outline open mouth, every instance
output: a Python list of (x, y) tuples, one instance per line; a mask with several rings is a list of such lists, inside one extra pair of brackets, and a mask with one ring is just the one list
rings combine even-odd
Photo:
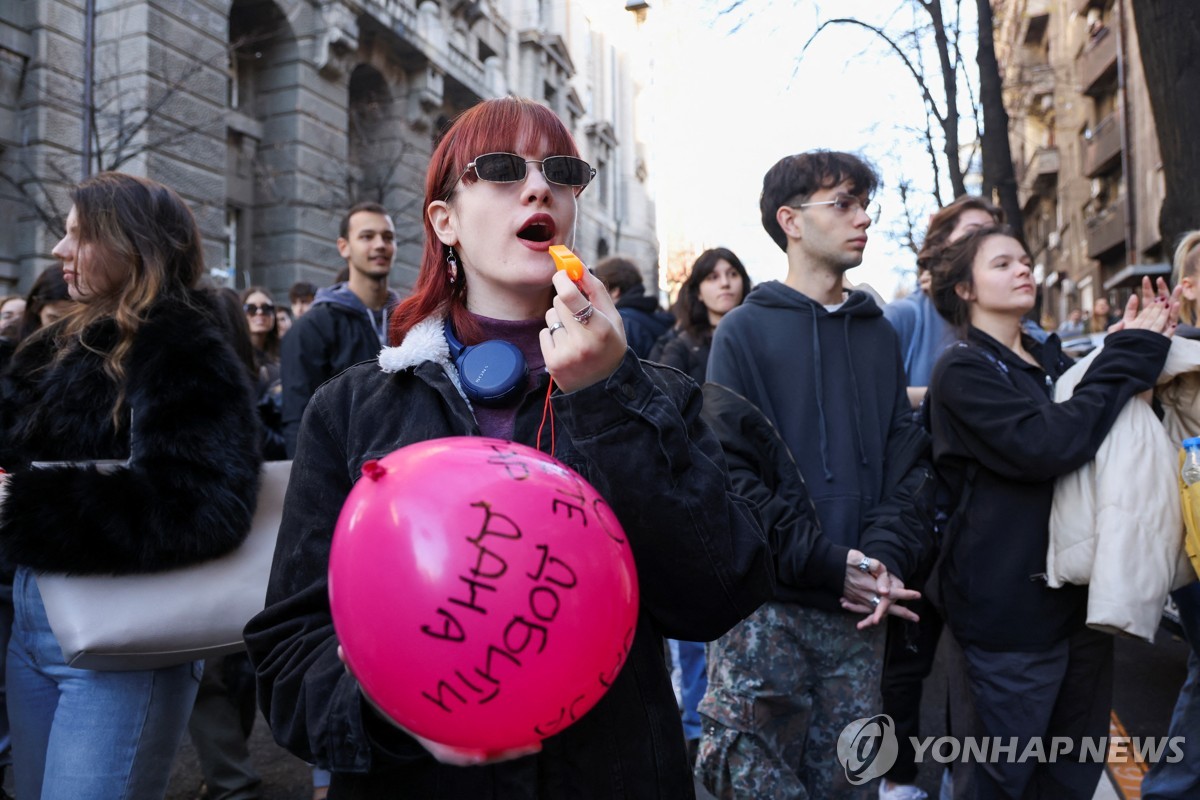
[(555, 233), (555, 227), (553, 221), (547, 216), (537, 216), (527, 221), (517, 233), (518, 238), (532, 242), (543, 243), (551, 240)]

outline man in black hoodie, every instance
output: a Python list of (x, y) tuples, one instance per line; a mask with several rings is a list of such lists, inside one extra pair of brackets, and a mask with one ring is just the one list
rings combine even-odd
[(881, 713), (880, 686), (886, 615), (913, 616), (898, 601), (916, 597), (904, 584), (928, 552), (933, 483), (928, 461), (928, 438), (912, 420), (897, 337), (874, 301), (862, 291), (844, 291), (844, 273), (861, 262), (875, 208), (869, 201), (879, 181), (871, 168), (852, 154), (818, 151), (784, 158), (766, 173), (760, 205), (764, 227), (788, 257), (787, 279), (759, 284), (742, 305), (725, 316), (714, 337), (707, 378), (748, 398), (776, 427), (800, 469), (822, 533), (806, 545), (805, 579), (789, 585), (782, 574), (776, 601), (765, 605), (710, 647), (709, 690), (699, 709), (705, 720), (698, 773), (717, 796), (867, 797), (866, 781), (881, 772), (856, 773), (838, 763), (837, 740), (847, 723)]
[(398, 301), (398, 296), (386, 287), (395, 252), (395, 226), (386, 209), (378, 203), (366, 202), (354, 205), (342, 219), (337, 244), (339, 255), (345, 259), (349, 277), (347, 281), (319, 290), (313, 303), (281, 341), (282, 420), (287, 456), (293, 458), (296, 448), (296, 438), (303, 412), (316, 389), (325, 381), (357, 363), (374, 358), (387, 343), (388, 310)]

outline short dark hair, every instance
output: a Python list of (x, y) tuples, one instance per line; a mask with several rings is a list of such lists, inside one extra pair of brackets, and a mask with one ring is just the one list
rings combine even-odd
[(310, 300), (314, 298), (318, 288), (313, 283), (306, 281), (297, 281), (291, 287), (288, 292), (289, 302), (306, 299)]
[(930, 295), (938, 313), (950, 323), (962, 337), (970, 323), (970, 304), (958, 295), (957, 288), (961, 284), (973, 289), (973, 265), (982, 243), (992, 236), (1005, 236), (1021, 242), (1014, 229), (1006, 225), (995, 225), (979, 228), (945, 247), (932, 263)]
[(856, 155), (839, 151), (815, 150), (784, 157), (768, 170), (764, 177), (760, 203), (762, 222), (765, 230), (782, 250), (787, 250), (787, 238), (776, 218), (776, 211), (783, 206), (805, 201), (817, 191), (849, 181), (851, 194), (871, 197), (879, 186), (879, 178), (873, 167)]
[(594, 275), (604, 283), (606, 289), (611, 291), (614, 287), (624, 294), (637, 287), (645, 288), (643, 278), (637, 266), (628, 258), (613, 256), (600, 261), (594, 269)]
[(990, 215), (995, 225), (1005, 224), (1005, 216), (1003, 210), (984, 197), (972, 195), (962, 195), (936, 212), (932, 217), (917, 257), (918, 271), (931, 269), (933, 262), (946, 246), (960, 216), (967, 211), (974, 210), (982, 211)]
[(367, 212), (380, 214), (384, 216), (390, 216), (386, 208), (378, 202), (368, 201), (354, 204), (346, 213), (340, 222), (339, 231), (339, 238), (344, 239), (348, 237), (350, 221), (353, 215), (362, 212)]

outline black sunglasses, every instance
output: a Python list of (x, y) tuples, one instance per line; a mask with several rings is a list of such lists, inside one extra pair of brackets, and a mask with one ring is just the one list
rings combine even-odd
[(510, 183), (523, 181), (527, 176), (528, 164), (539, 164), (547, 182), (574, 188), (577, 194), (585, 188), (597, 172), (584, 160), (571, 156), (550, 156), (542, 160), (527, 160), (518, 155), (510, 153), (489, 153), (475, 157), (467, 166), (459, 180), (472, 170), (480, 180), (496, 183)]
[(243, 305), (244, 313), (252, 316), (257, 314), (270, 315), (274, 314), (275, 310), (275, 306), (271, 304), (257, 304), (247, 303)]

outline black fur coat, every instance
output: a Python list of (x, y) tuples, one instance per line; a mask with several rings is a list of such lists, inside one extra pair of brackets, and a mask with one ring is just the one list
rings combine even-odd
[[(212, 558), (234, 549), (248, 534), (257, 494), (260, 461), (258, 417), (246, 369), (235, 355), (206, 295), (197, 291), (188, 298), (162, 298), (149, 311), (125, 360), (125, 395), (117, 427), (112, 416), (118, 386), (103, 370), (103, 356), (116, 342), (116, 324), (108, 319), (90, 326), (81, 337), (92, 349), (74, 346), (56, 364), (53, 328), (25, 345), (14, 356), (0, 383), (0, 466), (8, 470), (7, 495), (0, 509), (0, 547), (8, 563), (45, 571), (87, 574), (152, 572)], [(30, 468), (30, 462), (86, 461), (128, 458), (128, 463), (106, 472), (88, 465)]]

